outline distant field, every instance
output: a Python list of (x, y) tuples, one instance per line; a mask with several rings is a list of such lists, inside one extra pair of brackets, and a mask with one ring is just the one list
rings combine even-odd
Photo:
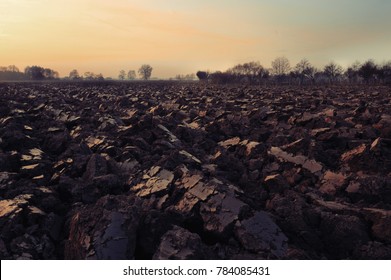
[(224, 86), (196, 83), (154, 81), (150, 82), (54, 83), (0, 83), (0, 259), (278, 259), (391, 259), (391, 88), (381, 86), (327, 86), (290, 87)]

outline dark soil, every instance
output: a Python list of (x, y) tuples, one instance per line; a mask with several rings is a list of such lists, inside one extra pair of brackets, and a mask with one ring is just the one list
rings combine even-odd
[(387, 87), (364, 86), (292, 87), (219, 86), (202, 84), (152, 82), (148, 83), (119, 83), (93, 84), (40, 83), (0, 84), (0, 259), (391, 259), (391, 89)]

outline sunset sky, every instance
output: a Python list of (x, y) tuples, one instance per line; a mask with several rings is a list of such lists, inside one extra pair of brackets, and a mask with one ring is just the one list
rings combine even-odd
[(166, 78), (181, 74), (194, 73), (198, 70), (224, 70), (238, 63), (257, 61), (269, 68), (272, 60), (279, 56), (286, 56), (294, 66), (301, 58), (306, 58), (317, 67), (321, 67), (332, 60), (346, 67), (357, 60), (362, 62), (371, 58), (380, 63), (391, 59), (391, 0), (299, 0), (295, 1), (279, 0), (143, 0), (0, 0), (0, 66), (17, 65), (22, 71), (26, 65), (38, 65), (59, 71), (61, 76), (67, 76), (72, 69), (78, 69), (80, 74), (89, 71), (117, 78), (119, 70), (137, 70), (141, 64), (148, 63), (154, 68), (152, 76)]

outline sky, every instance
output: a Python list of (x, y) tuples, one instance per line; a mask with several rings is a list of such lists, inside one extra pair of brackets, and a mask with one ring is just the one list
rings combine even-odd
[(153, 68), (152, 77), (167, 78), (180, 74), (190, 74), (200, 70), (223, 71), (239, 63), (258, 61), (268, 69), (273, 59), (285, 55), (293, 66), (304, 57), (319, 68), (332, 61), (345, 67), (357, 61), (372, 59), (379, 63), (391, 60), (391, 1), (387, 0), (251, 0), (68, 0), (0, 0), (0, 66), (16, 65), (22, 70), (29, 65), (37, 65), (56, 70), (63, 76), (67, 76), (72, 69), (77, 69), (81, 75), (88, 71), (116, 78), (120, 70), (137, 70), (143, 64), (150, 64)]

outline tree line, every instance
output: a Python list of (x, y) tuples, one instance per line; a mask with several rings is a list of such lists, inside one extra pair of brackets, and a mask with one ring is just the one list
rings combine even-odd
[[(143, 80), (149, 80), (151, 76), (153, 68), (148, 64), (143, 64), (138, 70), (139, 77)], [(136, 71), (134, 70), (130, 70), (127, 72), (124, 70), (120, 70), (118, 77), (119, 80), (126, 80), (124, 79), (130, 80), (134, 80), (137, 78)]]
[[(334, 62), (330, 62), (321, 69), (314, 67), (308, 60), (304, 58), (297, 63), (294, 67), (291, 67), (289, 60), (285, 57), (278, 57), (272, 61), (270, 68), (266, 68), (258, 62), (249, 62), (236, 65), (223, 72), (219, 71), (214, 72), (204, 71), (199, 71), (195, 74), (199, 80), (213, 83), (226, 84), (232, 83), (267, 84), (295, 84), (299, 85), (312, 84), (334, 84), (339, 83), (362, 84), (391, 84), (391, 61), (381, 64), (377, 64), (372, 60), (368, 60), (364, 63), (356, 62), (345, 69), (341, 66)], [(6, 67), (0, 67), (0, 80), (18, 81), (25, 80), (55, 80), (60, 79), (58, 72), (49, 68), (45, 68), (40, 66), (27, 66), (22, 73), (14, 64)], [(70, 80), (76, 80), (99, 81), (112, 78), (104, 78), (101, 73), (86, 72), (82, 76), (75, 68), (63, 79)], [(148, 64), (143, 64), (137, 71), (139, 78), (143, 80), (150, 80), (153, 68)], [(118, 76), (118, 80), (133, 80), (137, 78), (136, 71), (132, 70), (127, 71), (121, 70)], [(195, 78), (194, 74), (178, 75), (170, 80), (182, 80), (189, 81)]]
[[(24, 81), (29, 80), (33, 81), (48, 80), (56, 80), (60, 79), (58, 72), (49, 68), (45, 68), (40, 66), (27, 66), (22, 73), (19, 68), (14, 65), (8, 66), (0, 66), (0, 81)], [(110, 78), (105, 78), (101, 73), (97, 74), (93, 72), (87, 71), (83, 75), (79, 74), (78, 69), (74, 69), (63, 79), (76, 81), (80, 80), (95, 81), (101, 81)], [(138, 70), (138, 72), (140, 79), (146, 80), (150, 79), (152, 72), (153, 68), (147, 64), (143, 64)], [(124, 79), (132, 80), (136, 79), (136, 71), (130, 69), (126, 74), (125, 70), (121, 70), (118, 77), (119, 80), (126, 80)]]
[(9, 67), (0, 66), (0, 80), (9, 80), (14, 81), (29, 80), (50, 80), (59, 79), (59, 75), (58, 72), (53, 70), (49, 68), (45, 68), (40, 66), (27, 66), (22, 73), (17, 66), (13, 65), (7, 66)]
[(321, 69), (314, 67), (308, 60), (304, 58), (297, 63), (294, 67), (291, 67), (289, 60), (285, 57), (278, 57), (272, 61), (271, 68), (265, 68), (258, 62), (250, 62), (236, 65), (223, 72), (219, 71), (210, 73), (209, 71), (198, 71), (196, 74), (199, 80), (222, 84), (237, 83), (264, 84), (295, 84), (299, 85), (312, 84), (334, 84), (339, 83), (362, 84), (391, 84), (391, 61), (379, 65), (372, 60), (368, 60), (364, 63), (356, 62), (345, 69), (341, 66), (334, 62), (330, 62)]

